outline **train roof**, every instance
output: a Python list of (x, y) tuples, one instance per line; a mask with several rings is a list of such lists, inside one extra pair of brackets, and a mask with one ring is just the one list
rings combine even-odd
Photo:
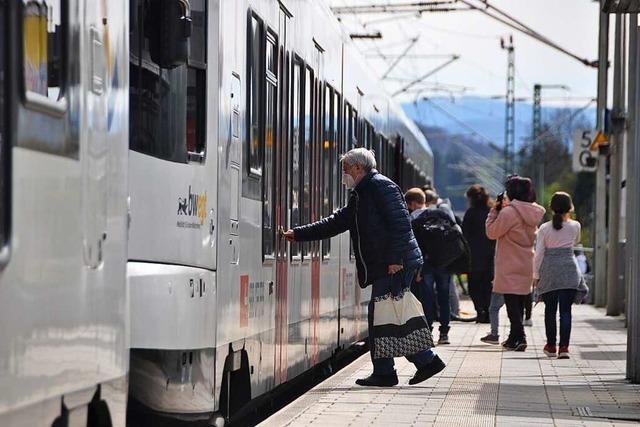
[[(327, 16), (329, 17), (334, 30), (338, 32), (345, 47), (345, 58), (349, 53), (349, 61), (353, 61), (365, 72), (358, 73), (358, 87), (364, 90), (365, 96), (385, 105), (388, 110), (388, 125), (393, 127), (392, 133), (399, 133), (405, 140), (405, 149), (408, 157), (423, 171), (430, 171), (433, 166), (433, 153), (427, 139), (413, 120), (408, 117), (398, 102), (392, 98), (382, 85), (381, 81), (370, 64), (363, 57), (344, 26), (341, 25), (325, 0), (321, 0), (319, 3)], [(369, 119), (370, 111), (361, 111), (365, 118)], [(390, 129), (380, 129), (386, 136), (391, 137), (388, 133)]]

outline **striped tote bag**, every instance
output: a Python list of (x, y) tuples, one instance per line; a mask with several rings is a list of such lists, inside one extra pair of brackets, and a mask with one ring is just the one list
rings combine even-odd
[[(374, 347), (373, 358), (379, 358), (400, 357), (409, 356), (434, 347), (434, 342), (423, 311), (422, 305), (410, 290), (409, 286), (402, 283), (400, 287), (392, 286), (390, 292), (374, 299), (373, 331)], [(402, 277), (402, 274), (395, 274), (392, 280), (396, 281), (398, 276)]]

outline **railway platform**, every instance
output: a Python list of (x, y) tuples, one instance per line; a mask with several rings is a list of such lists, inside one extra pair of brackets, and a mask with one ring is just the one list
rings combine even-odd
[[(447, 364), (447, 368), (439, 375), (419, 385), (409, 387), (408, 382), (414, 372), (414, 367), (404, 359), (395, 359), (400, 382), (398, 386), (386, 389), (358, 387), (354, 381), (370, 373), (371, 366), (368, 353), (317, 386), (263, 422), (262, 426), (356, 426), (373, 425), (396, 426), (543, 426), (598, 426), (631, 425), (640, 423), (640, 385), (632, 385), (625, 380), (626, 334), (622, 318), (605, 317), (604, 311), (589, 305), (574, 306), (570, 360), (551, 359), (544, 355), (544, 309), (542, 303), (533, 310), (534, 326), (527, 328), (529, 348), (523, 353), (503, 352), (500, 347), (481, 343), (480, 338), (487, 332), (488, 326), (468, 323), (453, 323), (450, 335), (451, 345), (437, 347), (437, 352)], [(507, 336), (508, 321), (503, 309), (501, 320), (501, 336)]]

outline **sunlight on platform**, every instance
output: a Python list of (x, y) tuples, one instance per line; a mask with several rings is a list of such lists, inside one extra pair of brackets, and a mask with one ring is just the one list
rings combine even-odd
[[(479, 339), (488, 332), (488, 325), (453, 322), (450, 334), (451, 345), (438, 347), (437, 352), (449, 366), (441, 374), (417, 386), (407, 384), (415, 368), (403, 359), (395, 359), (401, 384), (391, 389), (364, 388), (354, 385), (355, 380), (370, 373), (370, 362), (368, 354), (361, 357), (345, 369), (319, 385), (264, 422), (264, 426), (303, 426), (310, 425), (361, 426), (365, 425), (410, 426), (438, 425), (447, 426), (510, 426), (521, 425), (580, 426), (608, 426), (640, 423), (640, 386), (625, 382), (626, 332), (620, 319), (603, 316), (604, 312), (591, 306), (574, 306), (574, 320), (570, 350), (572, 358), (568, 360), (549, 359), (542, 351), (545, 341), (543, 315), (545, 305), (539, 304), (534, 310), (534, 326), (526, 329), (529, 347), (525, 353), (502, 352), (500, 347), (482, 343)], [(503, 308), (501, 322), (501, 338), (506, 338), (508, 322)]]

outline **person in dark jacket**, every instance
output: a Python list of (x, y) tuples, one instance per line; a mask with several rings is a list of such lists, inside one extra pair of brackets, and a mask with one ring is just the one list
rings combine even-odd
[(462, 227), (464, 236), (469, 244), (471, 255), (471, 267), (468, 275), (469, 293), (476, 311), (478, 323), (489, 323), (489, 307), (491, 299), (495, 245), (495, 241), (486, 237), (485, 222), (490, 210), (490, 199), (488, 194), (482, 186), (477, 184), (472, 186), (467, 190), (466, 195), (469, 207), (464, 216)]
[[(368, 309), (370, 349), (374, 372), (368, 377), (356, 381), (357, 385), (370, 386), (392, 386), (398, 384), (398, 378), (394, 368), (393, 358), (374, 358), (372, 330), (373, 332), (374, 299), (390, 292), (392, 278), (398, 273), (406, 284), (411, 284), (422, 265), (422, 255), (412, 231), (407, 208), (404, 202), (402, 192), (395, 183), (375, 170), (376, 164), (374, 154), (366, 148), (355, 148), (343, 155), (340, 160), (343, 168), (342, 182), (350, 191), (347, 205), (329, 216), (314, 223), (297, 227), (284, 233), (284, 237), (290, 241), (300, 241), (323, 240), (349, 230), (355, 254), (357, 271), (360, 287), (372, 286), (372, 294)], [(414, 384), (424, 381), (444, 369), (444, 363), (431, 349), (427, 349), (406, 358), (417, 366), (417, 372), (409, 383)]]
[[(433, 327), (433, 323), (436, 318), (436, 300), (440, 323), (438, 345), (449, 344), (449, 322), (451, 318), (451, 286), (452, 282), (451, 275), (442, 268), (437, 268), (431, 264), (427, 256), (426, 249), (429, 242), (422, 242), (424, 262), (420, 276), (416, 280), (422, 286), (415, 286), (420, 290), (419, 297), (424, 309), (424, 313), (429, 323), (429, 327)], [(405, 200), (411, 212), (412, 221), (418, 220), (421, 215), (427, 215), (439, 217), (441, 221), (448, 222), (455, 227), (455, 217), (451, 208), (443, 209), (438, 206), (438, 194), (432, 190), (425, 191), (422, 198), (416, 197), (420, 188), (411, 188), (405, 195)]]

